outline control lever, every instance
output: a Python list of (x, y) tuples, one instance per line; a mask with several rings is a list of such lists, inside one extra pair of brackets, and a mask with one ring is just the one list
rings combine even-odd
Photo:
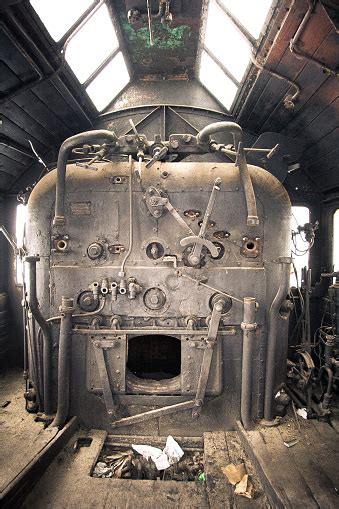
[(195, 236), (195, 233), (180, 215), (170, 202), (168, 198), (161, 195), (159, 190), (156, 187), (152, 186), (147, 189), (145, 199), (146, 197), (146, 204), (153, 217), (159, 218), (162, 214), (163, 207), (167, 209), (178, 223), (184, 228), (188, 231), (191, 236)]
[(186, 247), (186, 246), (194, 244), (192, 251), (188, 257), (189, 263), (193, 266), (199, 265), (201, 258), (201, 253), (204, 246), (208, 249), (213, 257), (217, 257), (219, 253), (217, 247), (210, 241), (205, 238), (205, 233), (208, 225), (209, 219), (212, 213), (217, 193), (220, 189), (221, 178), (217, 178), (214, 182), (212, 190), (200, 230), (198, 236), (188, 237), (183, 238), (180, 242), (181, 246)]
[(209, 320), (208, 329), (208, 337), (206, 343), (206, 347), (204, 351), (200, 372), (198, 382), (197, 390), (195, 395), (194, 406), (192, 412), (192, 418), (199, 418), (202, 408), (206, 391), (212, 360), (214, 348), (217, 341), (217, 336), (221, 317), (224, 305), (224, 299), (221, 298), (214, 303), (212, 313)]
[(158, 147), (154, 150), (154, 154), (152, 158), (145, 165), (147, 169), (152, 167), (154, 163), (164, 158), (166, 155), (168, 151), (168, 147), (164, 146), (165, 147), (159, 148)]

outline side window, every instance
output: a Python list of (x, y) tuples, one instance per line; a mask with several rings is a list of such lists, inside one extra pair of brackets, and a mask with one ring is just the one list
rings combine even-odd
[(337, 209), (334, 214), (333, 217), (333, 245), (332, 258), (332, 262), (334, 267), (334, 271), (339, 271), (339, 209)]
[[(19, 249), (24, 246), (25, 229), (25, 225), (27, 217), (27, 206), (22, 204), (18, 204), (16, 212), (16, 242)], [(21, 285), (23, 284), (23, 262), (18, 255), (16, 258), (16, 284)]]
[(310, 213), (309, 208), (302, 206), (292, 206), (292, 222), (291, 226), (292, 234), (292, 253), (293, 261), (297, 274), (297, 279), (293, 268), (292, 268), (290, 280), (290, 286), (296, 286), (301, 283), (301, 271), (303, 267), (308, 266), (309, 254), (309, 243), (305, 240), (303, 232), (298, 232), (298, 227), (310, 222)]

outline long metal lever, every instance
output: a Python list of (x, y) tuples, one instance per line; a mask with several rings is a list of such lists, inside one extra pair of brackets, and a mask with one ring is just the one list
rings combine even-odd
[(210, 318), (207, 343), (204, 351), (198, 383), (195, 399), (195, 403), (192, 412), (192, 418), (199, 418), (202, 408), (206, 391), (212, 360), (214, 350), (214, 346), (216, 342), (223, 306), (223, 300), (221, 299), (214, 303), (211, 317)]
[(213, 257), (218, 257), (218, 251), (216, 247), (212, 242), (205, 239), (205, 233), (208, 225), (209, 219), (212, 213), (217, 193), (220, 189), (221, 178), (218, 177), (214, 182), (213, 186), (209, 200), (198, 236), (193, 237), (185, 238), (180, 241), (180, 244), (184, 247), (191, 244), (195, 244), (194, 245), (193, 249), (188, 258), (189, 263), (193, 266), (199, 265), (201, 257), (202, 248), (205, 246), (210, 252)]

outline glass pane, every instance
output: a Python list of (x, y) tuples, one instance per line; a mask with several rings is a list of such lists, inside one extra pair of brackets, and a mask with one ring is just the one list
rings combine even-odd
[(258, 38), (260, 34), (273, 0), (221, 0), (225, 6), (241, 23), (250, 33), (253, 37)]
[[(292, 246), (292, 251), (293, 262), (296, 268), (298, 279), (298, 283), (300, 287), (301, 281), (301, 269), (308, 266), (309, 254), (309, 250), (308, 252), (309, 245), (307, 241), (305, 241), (303, 233), (294, 236), (294, 243)], [(310, 222), (310, 212), (307, 207), (299, 206), (292, 206), (292, 222), (291, 227), (292, 231), (297, 232), (298, 230), (298, 225), (302, 226), (303, 225)], [(290, 286), (297, 286), (297, 281), (292, 267), (292, 271), (290, 281)]]
[[(27, 206), (22, 204), (18, 204), (16, 212), (16, 241), (18, 248), (23, 247), (24, 243), (24, 237), (25, 225), (27, 218)], [(22, 273), (23, 269), (23, 263), (19, 256), (17, 256), (16, 261), (16, 281), (18, 285), (23, 283)]]
[(339, 209), (337, 209), (334, 214), (333, 217), (333, 259), (334, 271), (339, 271)]
[(238, 90), (238, 88), (225, 74), (222, 70), (211, 58), (205, 51), (203, 51), (201, 61), (199, 74), (199, 78), (203, 85), (224, 105), (226, 109), (230, 109)]
[(249, 42), (240, 33), (233, 23), (212, 0), (209, 5), (204, 44), (214, 55), (230, 72), (240, 82), (250, 61), (251, 50)]
[(32, 6), (38, 15), (48, 31), (54, 40), (58, 42), (66, 32), (80, 17), (93, 2), (93, 0), (29, 0)]
[(100, 73), (86, 89), (86, 91), (96, 107), (99, 111), (103, 110), (129, 82), (130, 78), (125, 62), (124, 57), (120, 51), (113, 60), (107, 64), (103, 70)]
[(118, 47), (118, 41), (108, 10), (106, 5), (103, 5), (70, 41), (67, 46), (65, 56), (66, 60), (81, 83), (83, 83), (91, 74), (104, 60), (104, 59)]

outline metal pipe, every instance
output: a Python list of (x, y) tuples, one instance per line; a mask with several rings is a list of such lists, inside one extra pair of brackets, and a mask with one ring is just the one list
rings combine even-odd
[(322, 376), (324, 371), (326, 372), (328, 376), (328, 380), (326, 392), (324, 395), (323, 402), (322, 400), (321, 406), (324, 410), (328, 410), (332, 396), (333, 380), (333, 372), (331, 368), (327, 366), (322, 366), (319, 371), (319, 374), (318, 379), (320, 380)]
[(239, 167), (239, 171), (244, 191), (246, 203), (247, 213), (247, 219), (246, 221), (248, 226), (255, 226), (259, 224), (259, 220), (257, 212), (256, 200), (252, 182), (248, 168), (242, 142), (240, 141), (238, 146), (238, 150), (235, 165)]
[(294, 104), (299, 95), (301, 90), (298, 84), (294, 81), (284, 75), (281, 74), (266, 67), (257, 60), (253, 53), (250, 55), (251, 61), (255, 67), (262, 71), (267, 71), (270, 75), (275, 77), (280, 80), (285, 81), (292, 87), (296, 90), (293, 95), (289, 95), (285, 96), (284, 100), (283, 100), (285, 107), (290, 108), (294, 107)]
[(58, 394), (57, 413), (51, 425), (53, 427), (61, 428), (65, 423), (68, 415), (69, 407), (69, 397), (70, 375), (69, 371), (70, 359), (70, 342), (72, 331), (72, 315), (74, 310), (73, 299), (62, 297), (62, 303), (60, 308), (61, 312), (61, 317), (59, 341), (58, 370)]
[(56, 225), (63, 225), (65, 222), (65, 203), (66, 181), (66, 166), (70, 150), (78, 145), (86, 143), (90, 144), (102, 139), (107, 143), (115, 143), (116, 139), (116, 135), (114, 133), (107, 130), (94, 130), (77, 134), (65, 140), (62, 144), (59, 151), (57, 165), (56, 201), (55, 206), (55, 214), (53, 224)]
[(316, 4), (316, 0), (308, 0), (308, 8), (301, 23), (300, 24), (295, 34), (291, 40), (290, 39), (289, 48), (292, 54), (298, 58), (302, 58), (318, 66), (323, 70), (334, 76), (338, 76), (339, 74), (336, 70), (329, 67), (324, 63), (317, 59), (312, 56), (308, 55), (298, 47), (298, 43), (314, 10)]
[(243, 321), (241, 325), (243, 332), (242, 368), (241, 397), (241, 418), (243, 426), (246, 430), (251, 428), (253, 424), (251, 416), (252, 398), (252, 382), (253, 360), (253, 344), (255, 340), (257, 325), (255, 321), (256, 305), (255, 297), (244, 297), (244, 302)]
[(289, 282), (289, 271), (283, 266), (286, 264), (290, 265), (290, 259), (284, 258), (279, 262), (281, 265), (281, 280), (280, 285), (270, 307), (268, 315), (268, 325), (267, 342), (266, 363), (265, 386), (264, 411), (264, 419), (267, 421), (272, 421), (273, 417), (273, 405), (274, 387), (276, 364), (277, 338), (278, 330), (278, 322), (280, 317), (279, 312), (281, 306), (285, 299), (288, 292)]
[[(36, 264), (41, 258), (37, 256), (26, 256), (25, 260), (29, 265), (29, 284), (28, 301), (30, 310), (34, 318), (41, 328), (43, 336), (43, 410), (47, 416), (51, 414), (51, 365), (52, 343), (50, 324), (45, 319), (41, 313), (37, 297), (36, 272)], [(34, 337), (32, 341), (36, 341)]]
[(149, 39), (150, 45), (151, 47), (153, 46), (153, 42), (152, 25), (152, 16), (151, 11), (150, 0), (147, 0), (147, 11), (148, 21), (149, 35)]
[(131, 154), (129, 157), (130, 172), (129, 179), (129, 248), (122, 262), (119, 274), (120, 277), (124, 277), (125, 273), (124, 271), (126, 262), (130, 255), (132, 251), (133, 243), (133, 190), (132, 186), (133, 174), (133, 162)]
[(236, 152), (238, 149), (238, 145), (242, 140), (242, 130), (240, 126), (236, 123), (227, 121), (220, 122), (216, 122), (208, 125), (201, 130), (197, 135), (197, 142), (203, 144), (207, 144), (210, 140), (210, 136), (218, 132), (223, 132), (232, 133), (234, 141), (234, 145)]

